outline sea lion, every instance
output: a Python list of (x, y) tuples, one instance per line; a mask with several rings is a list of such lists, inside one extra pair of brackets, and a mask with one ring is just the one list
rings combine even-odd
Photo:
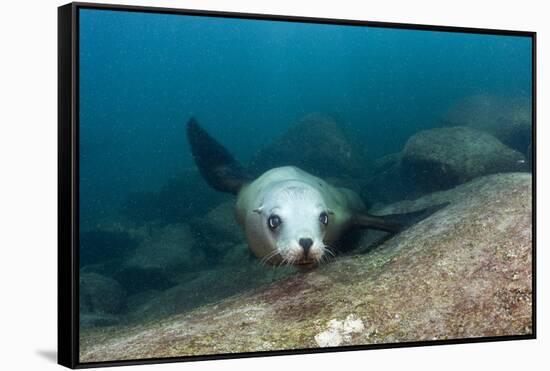
[(350, 189), (335, 187), (319, 178), (293, 166), (287, 166), (270, 169), (258, 177), (251, 176), (233, 157), (228, 151), (205, 131), (193, 117), (187, 123), (187, 132), (192, 154), (200, 173), (210, 186), (219, 191), (236, 195), (236, 219), (243, 228), (249, 248), (262, 262), (273, 265), (294, 265), (308, 268), (317, 265), (335, 253), (334, 248), (343, 235), (354, 228), (369, 228), (395, 233), (440, 209), (442, 205), (412, 213), (377, 216), (368, 214), (360, 197)]

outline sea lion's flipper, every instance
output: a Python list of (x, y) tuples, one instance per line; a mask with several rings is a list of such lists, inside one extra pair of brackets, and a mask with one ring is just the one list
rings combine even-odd
[(426, 218), (441, 209), (447, 206), (450, 203), (441, 204), (417, 211), (408, 213), (394, 214), (380, 216), (376, 216), (365, 213), (356, 214), (353, 219), (353, 223), (355, 227), (360, 228), (376, 229), (392, 233), (397, 233), (418, 222)]
[(237, 194), (243, 185), (251, 181), (251, 177), (247, 175), (244, 169), (225, 148), (207, 133), (198, 123), (193, 117), (188, 121), (187, 128), (187, 134), (193, 156), (200, 173), (210, 186), (219, 191)]

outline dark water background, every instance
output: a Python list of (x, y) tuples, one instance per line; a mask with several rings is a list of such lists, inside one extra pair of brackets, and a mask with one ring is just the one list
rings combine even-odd
[[(531, 97), (531, 39), (523, 37), (502, 36), (285, 22), (246, 20), (94, 10), (80, 10), (80, 177), (81, 227), (83, 231), (94, 231), (98, 223), (116, 219), (120, 209), (138, 192), (155, 192), (185, 171), (195, 171), (185, 135), (185, 123), (193, 114), (214, 137), (219, 138), (243, 164), (309, 112), (322, 112), (332, 115), (364, 146), (370, 158), (375, 159), (400, 150), (410, 136), (421, 130), (440, 126), (449, 108), (460, 99), (477, 94)], [(125, 252), (133, 250), (132, 241), (113, 241), (114, 236), (98, 234), (88, 241), (86, 249), (98, 248), (99, 244), (110, 244), (126, 251), (116, 256), (123, 260)]]

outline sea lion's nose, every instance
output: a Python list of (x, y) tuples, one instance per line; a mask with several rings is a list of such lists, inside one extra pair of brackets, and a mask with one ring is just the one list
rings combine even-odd
[(310, 238), (300, 238), (299, 241), (300, 246), (302, 247), (304, 251), (304, 255), (307, 257), (309, 251), (313, 243), (313, 240)]

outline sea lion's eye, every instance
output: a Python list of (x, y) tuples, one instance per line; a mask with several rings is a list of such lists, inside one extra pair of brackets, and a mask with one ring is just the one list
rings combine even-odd
[(319, 221), (324, 225), (328, 225), (328, 214), (326, 212), (322, 212), (319, 217)]
[(271, 230), (275, 230), (282, 222), (280, 217), (279, 216), (274, 214), (275, 215), (271, 215), (268, 219), (268, 226)]

